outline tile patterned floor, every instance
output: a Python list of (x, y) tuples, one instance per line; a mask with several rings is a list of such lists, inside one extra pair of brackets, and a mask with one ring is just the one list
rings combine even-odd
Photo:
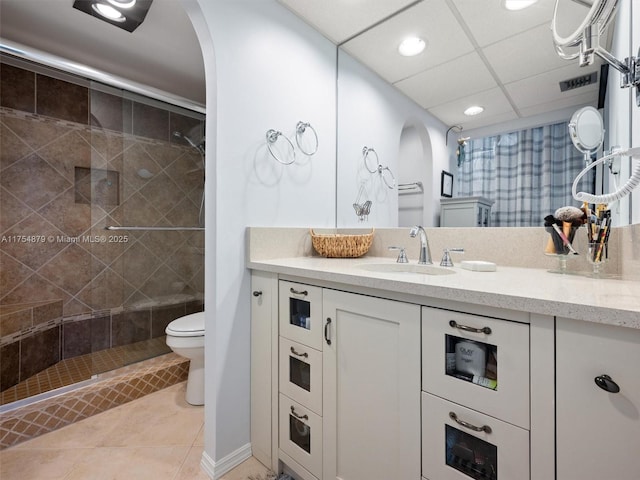
[[(188, 405), (184, 399), (186, 383), (182, 382), (134, 401), (4, 450), (0, 452), (0, 479), (5, 480), (150, 480), (210, 480), (199, 466), (204, 443), (203, 438), (204, 408)], [(250, 458), (224, 476), (220, 480), (246, 480), (250, 476), (266, 474), (267, 469), (254, 459)]]
[(98, 374), (113, 370), (145, 359), (161, 355), (171, 351), (166, 344), (165, 335), (156, 338), (122, 346), (107, 349), (63, 360), (16, 385), (5, 390), (0, 393), (0, 405), (2, 405), (89, 379), (94, 374)]

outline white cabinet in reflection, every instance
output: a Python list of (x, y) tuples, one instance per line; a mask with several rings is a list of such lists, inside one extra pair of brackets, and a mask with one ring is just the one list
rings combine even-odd
[(441, 214), (440, 227), (491, 227), (491, 209), (494, 202), (484, 197), (459, 197), (453, 198), (441, 199)]

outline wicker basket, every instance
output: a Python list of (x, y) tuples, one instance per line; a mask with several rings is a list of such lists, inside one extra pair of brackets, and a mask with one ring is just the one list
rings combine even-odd
[(374, 233), (374, 228), (370, 233), (362, 234), (317, 234), (310, 228), (310, 233), (314, 249), (322, 256), (332, 258), (346, 258), (359, 257), (367, 253), (372, 244)]

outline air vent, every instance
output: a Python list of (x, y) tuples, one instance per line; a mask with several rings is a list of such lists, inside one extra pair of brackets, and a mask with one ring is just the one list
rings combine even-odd
[(597, 82), (597, 72), (592, 72), (592, 73), (566, 80), (559, 83), (561, 92), (570, 90), (586, 86)]

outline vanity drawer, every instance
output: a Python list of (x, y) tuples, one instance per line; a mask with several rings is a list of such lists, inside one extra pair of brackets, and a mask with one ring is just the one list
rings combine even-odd
[(279, 281), (279, 317), (280, 335), (289, 339), (322, 351), (322, 336), (323, 332), (322, 315), (322, 289), (318, 287), (285, 281)]
[(530, 478), (529, 455), (529, 432), (523, 429), (445, 400), (436, 396), (422, 392), (422, 476), (429, 480), (460, 480), (464, 479), (489, 480), (526, 480)]
[(529, 325), (515, 322), (431, 308), (423, 306), (422, 323), (422, 390), (426, 391), (529, 430)]
[(279, 352), (279, 390), (290, 398), (305, 406), (318, 414), (322, 416), (322, 352), (290, 340), (281, 337)]
[(323, 437), (322, 430), (322, 418), (308, 409), (280, 393), (279, 418), (279, 448), (317, 478), (322, 478), (322, 441)]

